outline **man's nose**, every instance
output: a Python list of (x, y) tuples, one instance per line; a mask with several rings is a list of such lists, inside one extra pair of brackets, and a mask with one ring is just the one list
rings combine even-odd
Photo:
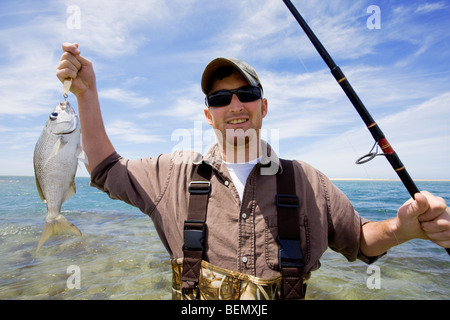
[(234, 95), (233, 93), (232, 98), (230, 105), (230, 110), (235, 111), (239, 111), (243, 109), (243, 104), (239, 99), (235, 93)]

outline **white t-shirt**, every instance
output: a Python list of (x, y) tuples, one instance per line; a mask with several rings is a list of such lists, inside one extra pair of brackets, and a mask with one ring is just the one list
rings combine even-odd
[(232, 181), (236, 188), (242, 202), (244, 188), (248, 177), (253, 168), (257, 162), (261, 162), (259, 157), (256, 161), (241, 163), (233, 163), (225, 162), (226, 165), (232, 179)]

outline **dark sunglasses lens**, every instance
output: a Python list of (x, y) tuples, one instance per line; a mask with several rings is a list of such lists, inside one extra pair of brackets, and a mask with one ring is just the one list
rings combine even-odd
[(251, 102), (257, 100), (261, 98), (260, 92), (258, 88), (246, 88), (248, 89), (243, 89), (239, 90), (236, 92), (238, 97), (241, 102)]
[(208, 106), (217, 107), (221, 106), (225, 106), (231, 103), (232, 97), (232, 93), (228, 91), (223, 91), (215, 93), (214, 93), (208, 96), (207, 99)]
[(211, 107), (216, 107), (225, 106), (231, 103), (233, 93), (236, 94), (238, 98), (241, 102), (251, 102), (262, 98), (262, 94), (260, 88), (256, 87), (245, 87), (234, 90), (224, 90), (213, 93), (207, 96), (207, 105)]

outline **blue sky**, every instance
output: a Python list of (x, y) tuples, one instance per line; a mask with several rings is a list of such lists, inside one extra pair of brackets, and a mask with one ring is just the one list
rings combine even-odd
[[(203, 118), (204, 98), (200, 88), (200, 77), (207, 63), (217, 56), (236, 57), (245, 60), (257, 70), (269, 102), (269, 113), (262, 124), (268, 139), (281, 157), (303, 160), (313, 165), (332, 178), (397, 178), (387, 161), (379, 157), (365, 165), (356, 166), (354, 160), (371, 150), (373, 140), (358, 115), (301, 29), (281, 0), (190, 0), (114, 1), (108, 0), (70, 1), (0, 1), (0, 175), (33, 175), (32, 157), (35, 144), (49, 114), (62, 98), (62, 85), (55, 76), (63, 42), (78, 42), (82, 55), (94, 62), (103, 115), (107, 131), (117, 151), (126, 157), (137, 158), (167, 153), (181, 146), (204, 152), (213, 140), (211, 130)], [(348, 79), (397, 152), (413, 178), (450, 179), (450, 4), (444, 0), (416, 1), (293, 0), (294, 4), (303, 15)], [(374, 13), (367, 10), (372, 4), (380, 8), (380, 29), (368, 28)], [(75, 97), (71, 94), (68, 101), (77, 109)], [(82, 166), (77, 174), (88, 175)]]

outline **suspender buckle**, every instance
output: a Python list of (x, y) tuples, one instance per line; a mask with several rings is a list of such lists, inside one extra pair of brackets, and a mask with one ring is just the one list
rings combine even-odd
[(301, 241), (297, 240), (283, 239), (278, 236), (279, 248), (279, 267), (282, 268), (291, 267), (300, 268), (304, 266), (303, 261), (303, 257), (301, 247)]
[(299, 201), (298, 196), (294, 195), (280, 194), (276, 194), (276, 204), (278, 207), (293, 208), (299, 208)]
[(188, 191), (192, 194), (207, 194), (210, 192), (211, 188), (211, 183), (208, 181), (191, 181), (189, 184)]
[(198, 220), (186, 220), (184, 223), (184, 230), (183, 234), (184, 238), (184, 242), (183, 249), (192, 250), (197, 250), (204, 251), (204, 241), (205, 237), (206, 225), (204, 221)]
[[(200, 296), (200, 292), (199, 288), (197, 284), (196, 283), (193, 289), (189, 289), (183, 288), (181, 290), (183, 300), (199, 300)], [(189, 290), (191, 294), (192, 293), (195, 291), (195, 298), (191, 299), (190, 299), (185, 295), (190, 293), (188, 292)]]

